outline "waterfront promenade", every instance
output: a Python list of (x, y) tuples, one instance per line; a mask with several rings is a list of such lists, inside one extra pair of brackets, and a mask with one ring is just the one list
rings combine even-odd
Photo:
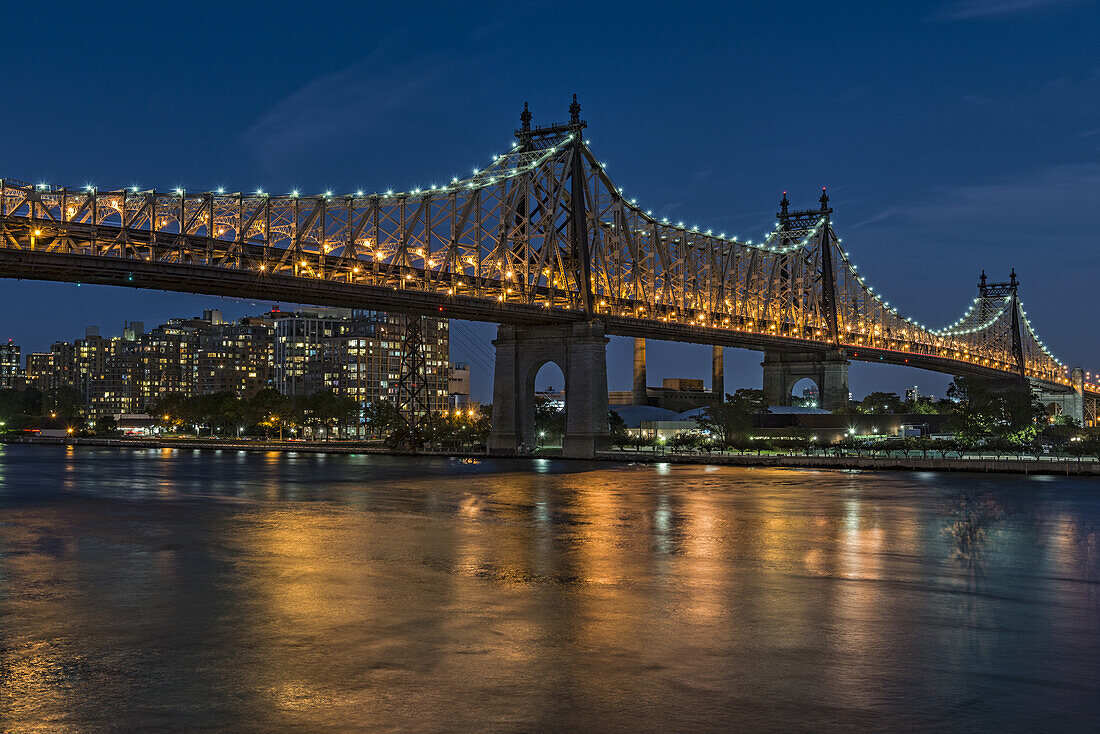
[[(1027, 457), (970, 453), (948, 457), (905, 456), (900, 453), (882, 456), (832, 456), (819, 453), (752, 453), (633, 450), (611, 450), (597, 453), (596, 460), (632, 463), (663, 463), (830, 470), (975, 472), (1100, 477), (1100, 463), (1091, 457), (1081, 459), (1059, 456)], [(159, 448), (228, 451), (352, 454), (448, 456), (459, 458), (484, 458), (485, 450), (421, 450), (415, 452), (389, 448), (376, 443), (350, 442), (251, 440), (141, 438), (137, 439), (105, 438), (21, 438), (20, 443), (44, 445), (63, 445), (142, 449)], [(549, 449), (519, 458), (556, 458), (556, 450)]]

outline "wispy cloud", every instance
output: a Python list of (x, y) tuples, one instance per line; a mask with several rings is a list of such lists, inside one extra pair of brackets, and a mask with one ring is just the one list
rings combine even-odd
[(952, 3), (942, 11), (933, 17), (937, 20), (952, 21), (1000, 17), (1059, 8), (1072, 5), (1081, 4), (1090, 0), (960, 0)]
[(880, 213), (847, 227), (852, 230), (871, 228), (897, 232), (912, 232), (949, 239), (957, 231), (967, 231), (970, 247), (1000, 246), (1008, 240), (1018, 243), (1030, 242), (1034, 247), (1050, 242), (1053, 237), (1095, 244), (1092, 221), (1088, 215), (1100, 197), (1100, 164), (1079, 164), (1050, 167), (1027, 175), (985, 183), (947, 187), (931, 193), (925, 200), (889, 207)]
[(370, 130), (381, 121), (395, 115), (421, 98), (452, 64), (429, 61), (398, 65), (384, 63), (379, 53), (367, 60), (316, 79), (297, 90), (260, 115), (244, 134), (244, 141), (260, 161), (269, 162), (318, 142), (341, 140)]
[(992, 277), (1003, 278), (1014, 267), (1026, 283), (1025, 301), (1033, 308), (1045, 337), (1070, 341), (1072, 329), (1058, 314), (1093, 312), (1091, 283), (1100, 264), (1100, 254), (1092, 212), (1100, 194), (1100, 164), (1054, 166), (998, 180), (945, 187), (886, 208), (854, 224), (838, 221), (838, 230), (864, 274), (906, 313), (932, 324), (954, 321), (959, 297), (968, 298), (972, 280), (984, 267)]

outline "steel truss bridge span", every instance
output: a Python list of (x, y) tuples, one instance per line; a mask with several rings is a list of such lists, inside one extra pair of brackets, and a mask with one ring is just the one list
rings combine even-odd
[[(105, 268), (101, 259), (91, 256), (0, 250), (0, 272), (7, 278), (121, 286), (222, 296), (354, 308), (371, 308), (470, 320), (533, 326), (581, 320), (571, 311), (511, 303), (505, 311), (498, 302), (456, 295), (442, 300), (435, 292), (405, 291), (356, 283), (306, 281), (292, 276), (272, 275), (259, 281), (249, 274), (235, 271), (213, 273), (205, 266), (170, 263), (113, 261)], [(707, 326), (692, 326), (686, 331), (681, 324), (605, 316), (608, 334), (751, 349), (762, 351), (792, 349), (793, 339)], [(848, 356), (852, 359), (909, 366), (996, 379), (1004, 377), (1004, 371), (957, 360), (954, 370), (945, 370), (942, 359), (869, 347)], [(816, 341), (797, 341), (800, 350), (814, 351), (823, 349)]]
[[(817, 208), (793, 211), (784, 195), (774, 228), (758, 244), (656, 218), (623, 195), (585, 141), (577, 104), (569, 123), (533, 128), (526, 112), (512, 148), (463, 180), (405, 192), (309, 195), (74, 188), (0, 180), (0, 276), (122, 286), (410, 312), (517, 325), (602, 320), (610, 334), (779, 351), (843, 351), (847, 359), (914, 366), (946, 373), (1027, 379), (1056, 389), (1072, 389), (1070, 373), (1038, 339), (1020, 302), (1015, 274), (1008, 283), (980, 283), (979, 296), (956, 324), (934, 331), (900, 314), (859, 275), (834, 230), (824, 190)], [(1084, 388), (1094, 399), (1100, 388), (1088, 383)]]

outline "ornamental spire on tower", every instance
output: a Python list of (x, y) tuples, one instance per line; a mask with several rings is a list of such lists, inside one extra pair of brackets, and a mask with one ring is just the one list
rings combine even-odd
[(581, 106), (578, 102), (576, 93), (574, 92), (572, 102), (569, 108), (570, 116), (570, 125), (576, 125), (580, 123), (580, 119), (579, 115), (581, 110)]
[(821, 207), (821, 211), (827, 211), (828, 207), (829, 198), (826, 191), (826, 187), (822, 186), (822, 194), (819, 200)]
[(532, 116), (529, 110), (528, 104), (525, 100), (523, 110), (520, 115), (521, 125), (521, 130), (524, 132), (530, 132)]
[(785, 190), (783, 196), (780, 203), (781, 209), (778, 215), (781, 218), (787, 218), (789, 215), (789, 205), (790, 203)]

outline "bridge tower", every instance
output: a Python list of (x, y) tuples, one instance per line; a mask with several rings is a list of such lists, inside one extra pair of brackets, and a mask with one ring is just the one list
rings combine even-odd
[(522, 446), (535, 446), (535, 378), (540, 368), (548, 362), (556, 363), (565, 377), (565, 428), (562, 455), (571, 458), (590, 458), (610, 443), (606, 359), (607, 338), (602, 320), (596, 317), (592, 290), (591, 257), (588, 239), (588, 208), (582, 150), (583, 140), (582, 131), (587, 125), (580, 117), (581, 108), (574, 93), (568, 123), (533, 127), (526, 103), (516, 135), (521, 150), (540, 146), (541, 142), (571, 134), (570, 192), (567, 258), (575, 264), (575, 275), (581, 294), (585, 320), (565, 325), (499, 326), (496, 340), (492, 429), (488, 443), (490, 454), (513, 454)]
[(825, 317), (830, 341), (835, 345), (835, 349), (820, 351), (774, 350), (765, 352), (763, 366), (763, 388), (769, 405), (788, 406), (793, 404), (792, 388), (802, 378), (809, 378), (818, 386), (820, 407), (831, 410), (847, 407), (849, 399), (848, 361), (844, 350), (839, 347), (839, 337), (836, 293), (832, 256), (834, 235), (828, 219), (833, 211), (829, 206), (827, 192), (823, 187), (818, 210), (794, 211), (789, 210), (789, 201), (785, 191), (776, 215), (782, 230), (791, 228), (792, 221), (807, 220), (825, 220), (818, 240), (820, 269), (820, 308)]
[(998, 299), (1002, 304), (1005, 297), (1011, 298), (1010, 325), (1013, 357), (1016, 364), (1016, 370), (1020, 381), (1027, 383), (1026, 363), (1023, 348), (1020, 313), (1021, 309), (1018, 293), (1019, 283), (1017, 276), (1013, 267), (1008, 282), (989, 283), (983, 269), (979, 281), (979, 318), (983, 321), (996, 310)]

